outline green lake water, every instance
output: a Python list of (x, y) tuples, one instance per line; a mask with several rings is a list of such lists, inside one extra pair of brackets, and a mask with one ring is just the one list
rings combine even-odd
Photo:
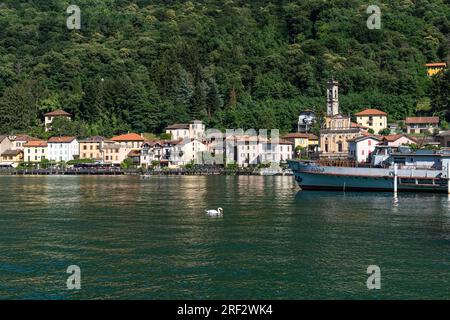
[[(0, 299), (351, 299), (450, 299), (450, 199), (444, 194), (428, 194), (400, 193), (396, 201), (390, 193), (300, 192), (292, 177), (233, 177), (215, 176), (152, 177), (148, 180), (141, 180), (137, 177), (49, 176), (4, 177), (0, 179)], [(378, 265), (381, 270), (381, 290), (368, 290), (366, 285), (368, 265)], [(68, 265), (78, 265), (81, 269), (81, 290), (67, 290)], [(223, 218), (207, 217), (204, 210), (219, 207), (225, 209)]]

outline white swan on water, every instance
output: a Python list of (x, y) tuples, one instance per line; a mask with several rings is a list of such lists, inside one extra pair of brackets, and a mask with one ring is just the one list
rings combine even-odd
[(204, 211), (208, 214), (206, 215), (213, 216), (222, 216), (223, 214), (223, 209), (219, 207), (217, 210), (211, 209), (213, 210), (206, 210)]

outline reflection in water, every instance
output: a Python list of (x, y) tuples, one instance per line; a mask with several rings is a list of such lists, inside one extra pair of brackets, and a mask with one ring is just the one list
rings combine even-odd
[(399, 207), (399, 201), (398, 194), (396, 193), (394, 193), (392, 204), (393, 210), (394, 212), (398, 212), (397, 208)]
[[(136, 177), (0, 177), (0, 298), (132, 298), (141, 299), (164, 298), (174, 299), (309, 298), (448, 298), (448, 287), (442, 279), (449, 279), (450, 207), (446, 195), (401, 193), (394, 199), (391, 193), (317, 192), (300, 192), (292, 177), (233, 176), (209, 176), (153, 177), (146, 181)], [(367, 267), (371, 264), (380, 265), (385, 285), (380, 292), (368, 292), (365, 284)], [(83, 287), (79, 292), (67, 291), (65, 286), (67, 265), (76, 264), (81, 267)], [(204, 209), (222, 207), (225, 213), (222, 219), (212, 219), (205, 215)]]

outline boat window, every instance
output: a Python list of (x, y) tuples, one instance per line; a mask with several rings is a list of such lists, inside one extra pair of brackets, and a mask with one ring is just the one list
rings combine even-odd
[(403, 157), (394, 157), (394, 163), (401, 164), (405, 164), (406, 162), (405, 158)]

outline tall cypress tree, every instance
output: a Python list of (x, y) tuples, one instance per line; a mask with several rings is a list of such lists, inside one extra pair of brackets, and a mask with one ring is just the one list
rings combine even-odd
[(190, 113), (193, 119), (203, 119), (206, 117), (207, 113), (206, 108), (207, 110), (207, 95), (208, 87), (204, 81), (198, 81), (195, 86), (195, 88), (193, 96), (191, 102), (191, 106)]
[(218, 111), (220, 111), (223, 106), (223, 100), (219, 92), (219, 90), (216, 82), (214, 78), (210, 78), (207, 83), (209, 88), (206, 100), (208, 115), (210, 117), (214, 116)]

